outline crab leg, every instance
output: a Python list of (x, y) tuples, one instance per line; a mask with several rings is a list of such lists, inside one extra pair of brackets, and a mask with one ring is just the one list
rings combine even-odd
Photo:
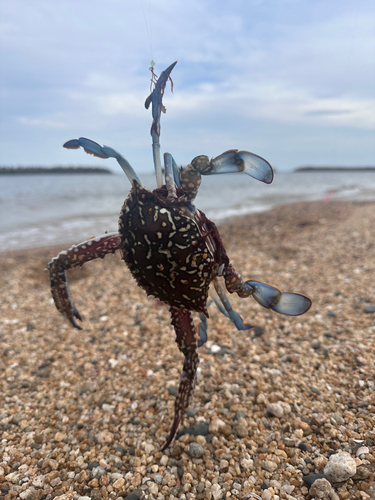
[[(244, 324), (242, 319), (239, 314), (235, 311), (233, 309), (218, 278), (213, 279), (214, 288), (210, 287), (209, 294), (215, 304), (221, 313), (225, 316), (229, 318), (236, 327), (240, 331), (249, 329), (254, 328), (250, 325)], [(208, 325), (206, 316), (200, 313), (199, 317), (201, 321), (199, 325), (199, 333), (200, 339), (198, 343), (198, 347), (200, 347), (207, 342), (207, 329)]]
[(104, 258), (107, 254), (115, 252), (119, 247), (120, 241), (118, 233), (109, 233), (73, 246), (67, 250), (61, 252), (48, 263), (47, 267), (51, 288), (52, 295), (57, 309), (71, 322), (72, 326), (78, 329), (82, 329), (76, 321), (76, 318), (82, 321), (81, 317), (73, 302), (65, 271), (68, 269), (80, 266), (89, 261), (98, 258)]
[(199, 325), (199, 336), (198, 347), (200, 347), (206, 343), (208, 339), (207, 334), (208, 325), (207, 318), (204, 314), (200, 313), (199, 312), (199, 317), (201, 321)]
[(151, 128), (153, 158), (157, 183), (157, 187), (159, 188), (163, 185), (162, 175), (162, 171), (160, 155), (160, 125), (161, 111), (165, 112), (165, 109), (162, 103), (162, 100), (166, 84), (174, 67), (177, 63), (177, 60), (161, 73), (153, 91), (145, 102), (145, 107), (147, 110), (152, 103), (152, 114), (153, 120)]
[(79, 149), (81, 146), (85, 151), (85, 152), (94, 156), (104, 159), (110, 158), (115, 158), (132, 184), (135, 179), (141, 186), (142, 184), (138, 176), (130, 164), (122, 155), (112, 148), (108, 146), (101, 146), (97, 143), (89, 139), (82, 137), (78, 139), (74, 139), (70, 140), (63, 144), (63, 147), (67, 149)]
[(175, 182), (177, 187), (180, 188), (181, 188), (181, 186), (179, 178), (179, 172), (180, 170), (177, 165), (172, 155), (172, 163), (174, 179)]
[[(215, 278), (213, 281), (215, 290), (225, 310), (224, 314), (229, 317), (229, 318), (234, 324), (238, 330), (247, 330), (253, 328), (252, 325), (244, 324), (242, 319), (236, 311), (234, 311), (228, 299), (220, 282), (218, 278)], [(222, 311), (215, 299), (212, 293), (211, 296), (221, 312)]]
[(174, 326), (176, 334), (176, 341), (180, 350), (185, 356), (182, 373), (181, 374), (179, 387), (175, 402), (175, 415), (171, 430), (166, 442), (163, 447), (162, 451), (166, 449), (174, 438), (184, 412), (188, 407), (192, 400), (196, 383), (196, 374), (199, 361), (197, 350), (197, 343), (196, 332), (191, 312), (185, 309), (179, 309), (171, 306), (172, 325)]
[(177, 199), (176, 186), (174, 178), (174, 173), (173, 160), (174, 162), (172, 155), (168, 153), (164, 154), (165, 177), (165, 183), (167, 188), (168, 194), (168, 199)]
[(229, 318), (229, 314), (228, 313), (224, 307), (222, 303), (215, 290), (211, 287), (210, 286), (209, 293), (209, 294), (214, 303), (221, 313), (228, 318)]

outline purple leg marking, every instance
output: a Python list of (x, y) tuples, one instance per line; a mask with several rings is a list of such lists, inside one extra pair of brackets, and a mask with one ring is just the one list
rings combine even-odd
[(173, 439), (176, 433), (184, 412), (188, 407), (192, 400), (196, 383), (196, 377), (197, 367), (199, 363), (199, 359), (197, 351), (197, 343), (196, 332), (193, 321), (191, 312), (187, 310), (171, 307), (172, 323), (175, 329), (177, 342), (180, 350), (185, 356), (182, 373), (181, 374), (179, 388), (175, 403), (175, 415), (171, 430), (166, 442), (160, 451), (164, 451), (169, 445)]
[(118, 233), (110, 233), (86, 241), (61, 252), (48, 263), (47, 267), (51, 288), (52, 295), (57, 309), (71, 322), (72, 326), (78, 329), (82, 329), (76, 321), (76, 318), (82, 321), (81, 317), (74, 305), (65, 272), (68, 269), (83, 265), (84, 263), (97, 258), (104, 258), (107, 254), (115, 252), (119, 247), (120, 242)]

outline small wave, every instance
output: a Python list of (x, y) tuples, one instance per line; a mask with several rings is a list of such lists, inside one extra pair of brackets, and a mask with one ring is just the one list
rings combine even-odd
[[(0, 247), (2, 251), (54, 244), (63, 244), (83, 241), (91, 235), (98, 235), (117, 228), (118, 213), (123, 202), (122, 186), (117, 176), (109, 176), (105, 178), (100, 176), (87, 177), (73, 190), (70, 178), (56, 185), (54, 176), (45, 176), (27, 184), (23, 183), (19, 179), (0, 184), (0, 196), (1, 210), (8, 215), (0, 221)], [(332, 199), (375, 201), (375, 178), (373, 173), (343, 173), (308, 173), (302, 174), (280, 173), (272, 186), (265, 186), (240, 175), (212, 176), (203, 183), (196, 201), (196, 206), (205, 212), (207, 216), (215, 222), (223, 221), (231, 217), (265, 211), (282, 204), (304, 201), (322, 200), (329, 192)], [(150, 174), (150, 181), (154, 177)]]
[(3, 250), (12, 250), (36, 247), (54, 244), (65, 244), (68, 242), (80, 242), (94, 235), (99, 235), (105, 233), (105, 231), (112, 232), (117, 229), (117, 216), (101, 217), (81, 218), (66, 220), (53, 224), (51, 222), (38, 224), (32, 227), (13, 229), (0, 234), (0, 248)]
[(209, 210), (206, 212), (206, 216), (211, 219), (215, 221), (223, 221), (226, 219), (242, 215), (246, 215), (252, 213), (257, 213), (265, 211), (272, 209), (276, 205), (272, 204), (265, 204), (261, 205), (256, 205), (238, 208), (230, 208), (219, 210)]

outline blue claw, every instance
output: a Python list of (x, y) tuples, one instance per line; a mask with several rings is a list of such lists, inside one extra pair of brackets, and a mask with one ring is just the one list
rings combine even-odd
[(269, 308), (281, 314), (293, 316), (297, 316), (305, 313), (311, 306), (311, 300), (304, 296), (299, 294), (289, 293), (281, 293), (278, 289), (266, 284), (254, 281), (248, 281), (245, 283), (253, 288), (253, 296), (256, 301), (265, 308)]
[(207, 341), (207, 331), (208, 325), (206, 316), (200, 313), (199, 312), (199, 317), (201, 321), (199, 325), (199, 335), (200, 339), (198, 342), (198, 347), (200, 347), (206, 343)]
[(277, 289), (269, 285), (262, 283), (254, 281), (247, 281), (246, 284), (250, 286), (254, 289), (253, 296), (257, 302), (261, 305), (266, 308), (271, 308), (277, 303), (281, 296), (281, 292)]
[(134, 170), (129, 163), (122, 155), (112, 148), (107, 146), (101, 146), (97, 143), (87, 138), (81, 137), (82, 138), (70, 140), (64, 143), (63, 147), (69, 149), (77, 149), (82, 146), (86, 153), (91, 154), (97, 157), (104, 159), (111, 158), (115, 158), (127, 176), (130, 182), (137, 181), (141, 186), (142, 184), (138, 176)]
[(81, 137), (82, 138), (67, 141), (63, 146), (64, 148), (71, 149), (77, 149), (82, 146), (86, 153), (91, 154), (97, 157), (104, 159), (108, 158), (109, 156), (103, 152), (103, 148), (97, 143), (89, 139)]
[(243, 172), (252, 177), (258, 180), (268, 184), (272, 183), (273, 179), (273, 170), (271, 165), (264, 159), (256, 154), (245, 151), (231, 150), (225, 152), (217, 157), (212, 159), (210, 163), (210, 168), (201, 173), (205, 175), (221, 174), (228, 173)]
[(282, 293), (280, 300), (271, 308), (277, 312), (285, 315), (296, 316), (304, 314), (307, 310), (311, 307), (312, 303), (310, 299), (302, 295), (293, 293)]
[(80, 148), (80, 144), (78, 139), (73, 139), (68, 141), (63, 144), (63, 147), (69, 149), (78, 149)]

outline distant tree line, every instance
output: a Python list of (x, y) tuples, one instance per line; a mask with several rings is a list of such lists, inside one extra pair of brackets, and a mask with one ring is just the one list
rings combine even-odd
[(0, 166), (0, 174), (11, 174), (15, 175), (26, 174), (94, 174), (111, 174), (113, 173), (110, 169), (101, 167), (81, 166), (70, 166), (66, 167), (62, 166), (45, 167), (39, 166), (32, 166), (28, 167), (20, 166), (13, 167), (7, 166)]
[(350, 171), (375, 171), (375, 166), (338, 166), (302, 166), (304, 167), (299, 167), (294, 170), (296, 172), (306, 172), (310, 171), (317, 172), (327, 172)]

